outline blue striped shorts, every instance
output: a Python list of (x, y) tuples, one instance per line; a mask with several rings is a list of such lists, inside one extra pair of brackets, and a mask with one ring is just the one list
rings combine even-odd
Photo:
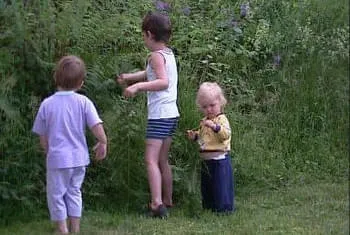
[(148, 119), (147, 127), (146, 132), (146, 138), (149, 139), (164, 139), (173, 135), (177, 127), (178, 121), (178, 117), (174, 117), (176, 118), (172, 118), (152, 119)]

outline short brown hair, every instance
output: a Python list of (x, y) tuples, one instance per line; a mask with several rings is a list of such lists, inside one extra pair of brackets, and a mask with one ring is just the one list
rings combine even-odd
[(69, 55), (70, 56), (65, 56), (60, 59), (56, 66), (54, 77), (56, 85), (57, 86), (63, 89), (70, 90), (78, 89), (84, 80), (86, 75), (86, 70), (84, 61), (78, 57), (77, 56)]
[(145, 32), (150, 31), (154, 36), (154, 40), (157, 41), (161, 41), (167, 43), (168, 43), (169, 40), (172, 32), (172, 29), (170, 20), (168, 16), (164, 14), (156, 12), (149, 12), (144, 18), (142, 24), (142, 31)]

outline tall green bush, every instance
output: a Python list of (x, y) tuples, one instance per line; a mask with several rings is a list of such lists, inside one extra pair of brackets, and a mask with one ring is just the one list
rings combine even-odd
[[(195, 104), (195, 94), (199, 84), (204, 81), (217, 81), (224, 87), (229, 101), (225, 111), (230, 119), (233, 132), (232, 139), (232, 154), (235, 171), (237, 193), (246, 187), (276, 188), (293, 183), (302, 183), (318, 179), (336, 180), (348, 176), (347, 140), (348, 128), (349, 73), (348, 69), (349, 33), (348, 14), (349, 4), (344, 0), (336, 2), (315, 0), (287, 1), (251, 1), (247, 16), (241, 19), (239, 11), (243, 1), (199, 1), (169, 1), (171, 8), (168, 13), (172, 20), (174, 29), (171, 45), (178, 50), (179, 78), (179, 104), (181, 115), (178, 131), (175, 135), (170, 157), (174, 175), (174, 195), (177, 202), (188, 209), (199, 205), (199, 186), (198, 172), (200, 161), (196, 145), (186, 139), (185, 130), (196, 127), (201, 116)], [(0, 198), (1, 202), (0, 211), (5, 224), (19, 211), (25, 215), (46, 207), (45, 196), (45, 162), (36, 137), (31, 132), (32, 121), (41, 101), (55, 91), (52, 79), (52, 71), (57, 60), (65, 54), (75, 54), (84, 59), (88, 68), (87, 80), (81, 92), (91, 98), (96, 104), (103, 119), (109, 139), (109, 150), (108, 159), (101, 163), (91, 162), (83, 188), (86, 209), (111, 210), (134, 209), (147, 203), (149, 195), (145, 169), (143, 161), (146, 103), (145, 94), (128, 101), (121, 96), (122, 89), (113, 82), (118, 73), (140, 70), (144, 68), (147, 51), (143, 45), (140, 26), (143, 15), (150, 10), (156, 10), (155, 1), (85, 1), (81, 0), (29, 1), (12, 0), (0, 2), (0, 125), (0, 157), (1, 167)], [(93, 146), (94, 139), (88, 131), (89, 146)]]

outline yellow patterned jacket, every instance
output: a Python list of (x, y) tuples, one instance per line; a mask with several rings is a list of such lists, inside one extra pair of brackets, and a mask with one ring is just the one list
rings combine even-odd
[(231, 141), (231, 130), (229, 122), (227, 118), (224, 114), (220, 114), (211, 120), (216, 124), (216, 128), (214, 130), (211, 128), (204, 125), (203, 121), (207, 119), (206, 117), (202, 119), (199, 129), (195, 131), (196, 135), (196, 139), (199, 144), (200, 148), (200, 152), (217, 152), (219, 151), (226, 152), (230, 151), (231, 147), (230, 143)]

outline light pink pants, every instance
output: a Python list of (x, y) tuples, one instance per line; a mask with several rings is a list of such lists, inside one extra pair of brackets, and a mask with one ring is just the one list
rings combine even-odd
[(61, 221), (67, 219), (67, 217), (81, 217), (82, 211), (82, 200), (81, 187), (84, 180), (86, 170), (84, 165), (81, 167), (70, 168), (54, 169), (47, 169), (47, 199), (50, 216), (51, 220), (56, 221)]

